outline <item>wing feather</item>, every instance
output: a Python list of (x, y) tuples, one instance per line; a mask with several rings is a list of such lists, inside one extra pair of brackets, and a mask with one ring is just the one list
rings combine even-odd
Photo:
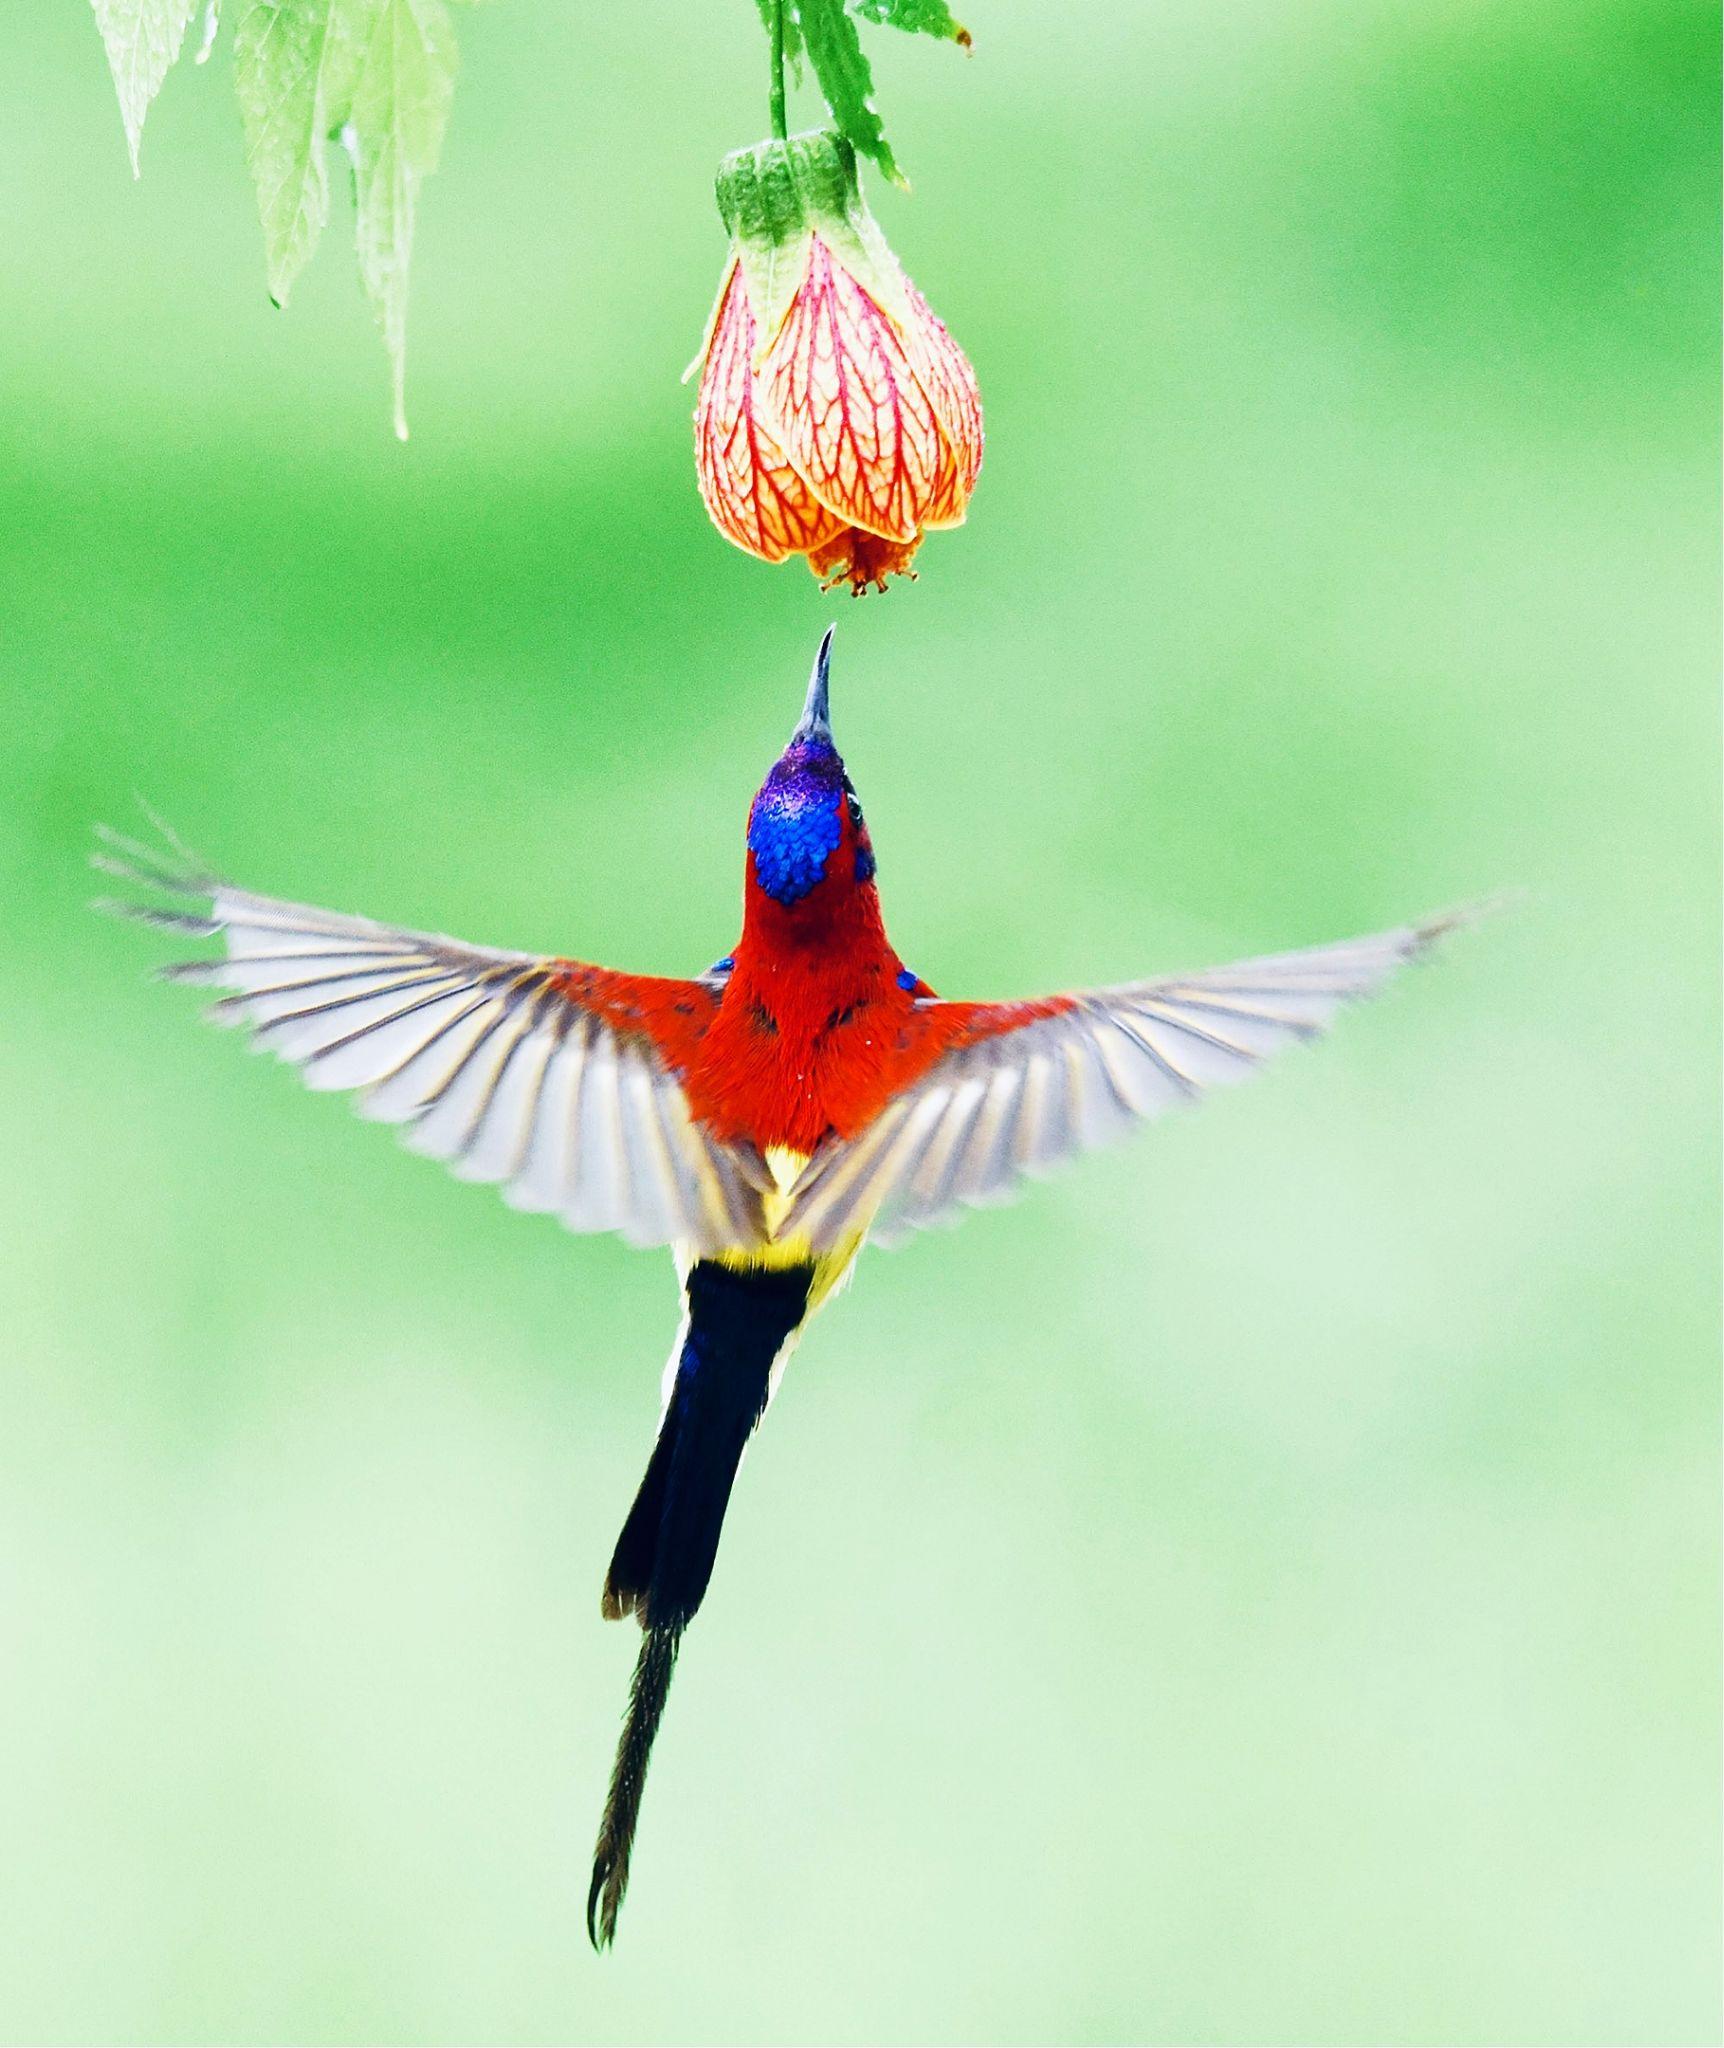
[(458, 1178), (478, 1182), (507, 1182), (521, 1167), (530, 1137), (530, 1118), (552, 1042), (552, 1033), (538, 1028), (537, 997), (508, 1005), (493, 1035), (491, 1064), (478, 1095), (478, 1106), (471, 1125), (449, 1165)]
[(979, 1206), (998, 1203), (1008, 1198), (998, 1190), (1013, 1179), (1008, 1163), (1014, 1115), (1025, 1078), (1020, 1066), (1008, 1060), (995, 1060), (990, 1071), (985, 1097), (954, 1177), (954, 1192), (964, 1203)]
[(631, 1241), (642, 1244), (661, 1242), (678, 1235), (672, 1217), (682, 1206), (674, 1178), (663, 1155), (664, 1140), (654, 1104), (652, 1075), (634, 1046), (619, 1047), (617, 1086), (620, 1130), (627, 1167), (630, 1197), (622, 1227)]
[(403, 1123), (425, 1116), (443, 1094), (479, 1039), (492, 1027), (494, 999), (490, 993), (467, 990), (453, 1013), (432, 1023), (418, 1046), (393, 1072), (374, 1083), (359, 1096), (356, 1105), (359, 1114), (372, 1121)]
[(627, 1171), (623, 1154), (616, 1080), (616, 1051), (608, 1035), (595, 1035), (585, 1061), (575, 1122), (576, 1138), (575, 1172), (570, 1207), (564, 1217), (577, 1230), (611, 1229), (626, 1209)]
[(558, 1214), (565, 1204), (569, 1164), (567, 1142), (572, 1128), (574, 1099), (579, 1084), (580, 1028), (563, 1018), (546, 1031), (549, 1045), (520, 1164), (503, 1189), (505, 1202), (526, 1212)]
[[(312, 1089), (354, 1091), (361, 1115), (401, 1126), (405, 1145), (445, 1162), (459, 1178), (499, 1183), (512, 1205), (556, 1214), (572, 1230), (618, 1230), (637, 1243), (685, 1242), (704, 1252), (757, 1243), (764, 1233), (756, 1162), (709, 1137), (691, 1113), (678, 1076), (633, 1001), (642, 988), (663, 990), (694, 1019), (717, 1005), (719, 988), (709, 980), (653, 985), (533, 954), (485, 948), (232, 888), (202, 870), (176, 843), (158, 849), (104, 830), (95, 865), (149, 895), (104, 905), (142, 923), (223, 942), (223, 956), (173, 963), (165, 978), (221, 989), (212, 1018), (251, 1029), (255, 1043), (296, 1066)], [(585, 995), (602, 983), (631, 992), (607, 1014)]]
[(847, 1232), (866, 1226), (885, 1243), (948, 1218), (960, 1207), (1008, 1200), (1025, 1177), (1043, 1174), (1077, 1154), (1112, 1142), (1133, 1126), (1244, 1078), (1282, 1048), (1320, 1035), (1348, 1003), (1370, 995), (1470, 913), (1452, 913), (1417, 925), (1324, 947), (1257, 958), (1208, 972), (1138, 982), (1066, 998), (1062, 1007), (1002, 1005), (996, 1020), (970, 1006), (951, 1006), (956, 1042), (853, 1140), (824, 1146), (796, 1184), (780, 1234), (806, 1233), (817, 1250), (828, 1250)]

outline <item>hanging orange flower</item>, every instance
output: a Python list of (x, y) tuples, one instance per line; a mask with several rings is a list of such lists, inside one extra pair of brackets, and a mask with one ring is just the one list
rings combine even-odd
[(961, 524), (984, 452), (980, 395), (972, 369), (959, 346), (902, 271), (861, 198), (852, 148), (834, 133), (816, 132), (737, 151), (720, 168), (717, 199), (733, 246), (701, 357), (694, 443), (700, 488), (712, 521), (736, 545), (771, 563), (801, 554), (827, 586), (847, 581), (856, 594), (907, 572), (925, 531)]

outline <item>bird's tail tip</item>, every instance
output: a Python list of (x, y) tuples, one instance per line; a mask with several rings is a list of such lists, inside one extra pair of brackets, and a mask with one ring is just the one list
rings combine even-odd
[(594, 1866), (586, 1906), (586, 1925), (590, 1944), (596, 1954), (604, 1954), (614, 1940), (621, 1899), (620, 1887), (613, 1895), (608, 1895), (613, 1873), (612, 1866), (599, 1859)]
[(586, 1908), (586, 1930), (595, 1953), (602, 1953), (613, 1943), (626, 1887), (647, 1767), (668, 1692), (682, 1633), (682, 1624), (647, 1625), (633, 1678), (593, 1863)]

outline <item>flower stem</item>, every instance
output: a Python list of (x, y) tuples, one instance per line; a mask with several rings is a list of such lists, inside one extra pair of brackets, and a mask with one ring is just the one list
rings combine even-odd
[(772, 0), (770, 22), (771, 66), (769, 100), (771, 131), (774, 138), (782, 140), (786, 137), (785, 50), (785, 0)]

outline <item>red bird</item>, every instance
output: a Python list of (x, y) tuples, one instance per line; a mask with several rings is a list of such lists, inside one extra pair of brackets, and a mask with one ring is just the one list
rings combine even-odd
[(737, 1466), (808, 1320), (847, 1277), (865, 1237), (886, 1241), (970, 1206), (1006, 1200), (1019, 1182), (1250, 1071), (1270, 1053), (1323, 1031), (1344, 1003), (1371, 993), (1458, 920), (1450, 916), (1339, 944), (1089, 992), (1010, 1002), (943, 1001), (899, 959), (885, 934), (867, 826), (828, 723), (829, 630), (820, 648), (801, 718), (749, 811), (742, 933), (732, 953), (695, 979), (638, 976), (559, 957), (486, 949), (237, 890), (202, 871), (177, 840), (155, 852), (107, 831), (97, 865), (169, 898), (106, 906), (177, 932), (224, 941), (224, 955), (165, 967), (166, 978), (228, 988), (213, 1014), (298, 1066), (312, 1089), (357, 1090), (361, 1115), (405, 1126), (405, 1141), (467, 1179), (500, 1182), (511, 1205), (674, 1251), (686, 1307), (664, 1378), (660, 1433), (605, 1578), (603, 1614), (635, 1617), (644, 1633), (594, 1861), (587, 1924), (596, 1947), (613, 1939), (649, 1756), (683, 1631), (702, 1604)]

